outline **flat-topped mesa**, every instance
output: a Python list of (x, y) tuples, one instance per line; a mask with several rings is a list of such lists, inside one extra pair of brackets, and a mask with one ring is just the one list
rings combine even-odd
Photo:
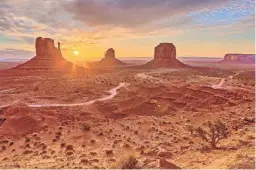
[(167, 60), (176, 59), (176, 49), (174, 45), (172, 44), (174, 43), (160, 43), (156, 48), (155, 46), (155, 50), (154, 59), (157, 60)]
[(58, 49), (56, 48), (54, 44), (54, 40), (49, 38), (45, 38), (39, 37), (36, 39), (35, 45), (36, 51), (36, 56), (42, 56), (52, 58), (62, 58), (60, 51), (60, 43), (58, 43)]
[(255, 62), (255, 54), (227, 54), (223, 57), (225, 58), (221, 61), (223, 62), (238, 63), (250, 63), (254, 64)]
[(115, 52), (113, 48), (109, 48), (105, 53), (105, 58), (115, 58)]

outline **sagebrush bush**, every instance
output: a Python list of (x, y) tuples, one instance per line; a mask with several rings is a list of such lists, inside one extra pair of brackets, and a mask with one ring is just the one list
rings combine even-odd
[(87, 124), (83, 124), (82, 126), (82, 130), (85, 131), (89, 131), (90, 130), (90, 126)]
[(139, 169), (139, 166), (137, 165), (138, 161), (134, 156), (130, 155), (125, 157), (121, 158), (123, 159), (120, 159), (119, 163), (118, 161), (117, 164), (115, 164), (113, 168), (118, 169)]

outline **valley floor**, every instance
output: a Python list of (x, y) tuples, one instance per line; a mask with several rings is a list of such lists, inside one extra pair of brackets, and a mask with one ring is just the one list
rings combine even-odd
[[(94, 75), (85, 74), (54, 76), (46, 75), (42, 76), (0, 77), (0, 168), (112, 168), (118, 166), (118, 162), (128, 155), (134, 156), (138, 161), (138, 167), (147, 168), (161, 168), (159, 160), (164, 159), (182, 168), (254, 168), (255, 160), (254, 156), (255, 144), (255, 121), (248, 121), (254, 118), (255, 106), (255, 95), (254, 91), (255, 80), (250, 71), (239, 70), (239, 74), (233, 70), (222, 70), (218, 69), (203, 71), (188, 69), (163, 69), (157, 70), (123, 69), (116, 71)], [(213, 150), (197, 136), (190, 134), (186, 127), (191, 124), (194, 128), (201, 127), (208, 121), (213, 121), (222, 120), (230, 132), (228, 138), (221, 140), (218, 144), (219, 149)], [(117, 94), (107, 100), (94, 102), (88, 105), (69, 107), (68, 105), (98, 99), (109, 95), (109, 91), (121, 83), (127, 84), (117, 89)], [(225, 81), (221, 87), (214, 88), (222, 79)], [(38, 105), (51, 105), (54, 107), (28, 107)], [(56, 104), (67, 104), (67, 107), (56, 107)]]

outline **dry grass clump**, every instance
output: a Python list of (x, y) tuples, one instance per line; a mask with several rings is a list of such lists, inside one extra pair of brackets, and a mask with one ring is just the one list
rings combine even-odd
[(138, 164), (138, 160), (132, 155), (127, 155), (129, 156), (126, 156), (122, 158), (115, 164), (114, 164), (112, 168), (117, 169), (140, 169), (140, 167), (136, 164)]

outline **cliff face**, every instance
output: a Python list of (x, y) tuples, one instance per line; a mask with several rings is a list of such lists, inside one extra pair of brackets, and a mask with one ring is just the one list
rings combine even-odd
[(49, 38), (45, 38), (39, 37), (36, 39), (35, 45), (36, 51), (36, 56), (40, 56), (46, 58), (60, 58), (58, 59), (62, 58), (61, 52), (60, 49), (60, 44), (58, 41), (58, 50), (54, 45), (54, 40)]
[(238, 63), (246, 63), (250, 64), (251, 62), (251, 64), (255, 63), (255, 54), (227, 54), (223, 57), (225, 58), (221, 61), (223, 62)]
[(155, 50), (154, 59), (157, 60), (175, 60), (176, 58), (176, 50), (175, 46), (171, 43), (160, 43), (156, 48), (155, 46)]
[(176, 58), (176, 48), (173, 43), (161, 43), (156, 47), (155, 48), (154, 59), (142, 66), (143, 67), (162, 68), (160, 67), (170, 68), (174, 68), (187, 67), (189, 67), (178, 60)]

